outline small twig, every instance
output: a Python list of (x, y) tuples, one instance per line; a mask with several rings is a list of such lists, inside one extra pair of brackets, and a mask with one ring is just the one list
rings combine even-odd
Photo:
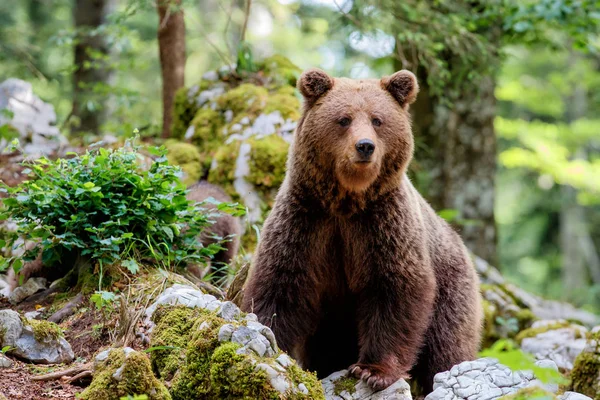
[(91, 371), (92, 367), (92, 363), (88, 363), (79, 366), (64, 370), (60, 371), (53, 372), (45, 375), (35, 376), (31, 378), (34, 381), (48, 381), (60, 379), (64, 376), (69, 376), (79, 374), (85, 371)]
[(244, 42), (248, 23), (249, 19), (250, 11), (252, 0), (246, 0), (246, 2), (245, 15), (241, 33), (240, 40), (242, 42)]
[(67, 383), (71, 383), (82, 379), (85, 378), (94, 376), (92, 370), (85, 370), (74, 376), (66, 379)]

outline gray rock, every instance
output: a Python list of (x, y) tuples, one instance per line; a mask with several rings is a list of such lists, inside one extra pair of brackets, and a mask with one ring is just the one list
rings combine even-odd
[(12, 353), (16, 356), (30, 361), (34, 363), (43, 364), (50, 364), (69, 363), (74, 360), (75, 356), (69, 343), (64, 338), (60, 337), (56, 339), (48, 337), (41, 340), (36, 340), (31, 326), (24, 325), (21, 336), (18, 338), (14, 346), (15, 348)]
[(36, 310), (24, 313), (24, 317), (28, 319), (38, 319), (38, 317), (40, 317), (45, 308), (43, 307)]
[[(30, 83), (11, 77), (0, 84), (0, 109), (5, 109), (11, 111), (12, 117), (0, 113), (0, 127), (8, 123), (19, 132), (19, 137), (25, 153), (32, 157), (51, 154), (60, 147), (67, 144), (67, 140), (54, 125), (56, 121), (56, 114), (52, 105), (44, 102), (34, 94)], [(7, 139), (0, 138), (0, 150), (4, 149), (8, 143)]]
[(565, 392), (564, 394), (557, 396), (559, 400), (592, 400), (591, 398), (582, 394), (574, 392)]
[(47, 284), (47, 280), (45, 278), (37, 277), (28, 279), (24, 284), (16, 288), (12, 292), (8, 297), (11, 304), (17, 304), (24, 300), (28, 297), (38, 292), (38, 291), (46, 289)]
[[(532, 354), (539, 360), (553, 360), (559, 368), (571, 370), (576, 357), (581, 353), (586, 346), (586, 337), (588, 330), (584, 327), (576, 324), (572, 324), (567, 327), (550, 330), (540, 333), (533, 337), (523, 339), (521, 345), (522, 351)], [(537, 321), (532, 325), (532, 328), (541, 328), (564, 321), (549, 320)]]
[(224, 324), (220, 329), (218, 334), (218, 338), (219, 342), (231, 341), (231, 339), (232, 335), (235, 330), (236, 329), (234, 325), (230, 324)]
[(239, 307), (230, 301), (227, 301), (222, 303), (220, 310), (217, 315), (226, 320), (231, 321), (240, 317), (241, 313)]
[[(10, 293), (10, 286), (6, 280), (6, 276), (4, 275), (0, 275), (0, 298), (4, 297), (8, 297)], [(1, 252), (3, 250), (1, 249), (0, 249)]]
[(0, 337), (0, 346), (14, 346), (16, 343), (18, 338), (21, 336), (23, 328), (23, 324), (20, 317), (18, 313), (12, 310), (7, 309), (3, 310), (0, 310), (0, 331), (4, 332), (3, 337)]
[(343, 370), (334, 373), (325, 378), (321, 381), (325, 392), (325, 396), (327, 400), (412, 400), (410, 388), (407, 382), (403, 380), (399, 380), (384, 390), (377, 392), (373, 391), (363, 380), (357, 380), (352, 393), (346, 391), (336, 394), (335, 386), (337, 381), (348, 377), (348, 370)]
[[(434, 391), (427, 396), (425, 400), (445, 400), (449, 399), (456, 400), (464, 399), (473, 400), (491, 400), (516, 392), (520, 389), (532, 386), (540, 386), (546, 390), (553, 392), (558, 390), (558, 385), (544, 385), (536, 379), (531, 371), (512, 371), (507, 367), (501, 364), (497, 360), (489, 358), (483, 358), (478, 360), (464, 362), (455, 366), (451, 370), (437, 374), (434, 379)], [(557, 369), (556, 363), (547, 360), (537, 365), (548, 368)]]
[(13, 361), (7, 357), (0, 353), (0, 369), (5, 368), (9, 368), (13, 365)]
[(46, 364), (66, 363), (70, 362), (75, 358), (71, 346), (63, 337), (56, 338), (48, 337), (38, 340), (34, 337), (33, 328), (28, 325), (24, 325), (18, 313), (11, 310), (0, 310), (0, 327), (4, 332), (3, 338), (1, 338), (1, 346), (10, 346), (14, 348), (10, 353), (16, 356), (35, 363)]

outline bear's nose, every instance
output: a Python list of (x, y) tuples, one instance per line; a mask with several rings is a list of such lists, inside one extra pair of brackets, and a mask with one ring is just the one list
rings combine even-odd
[(375, 149), (375, 143), (372, 141), (368, 139), (362, 139), (357, 142), (355, 146), (357, 151), (361, 157), (366, 158), (370, 157), (373, 153)]

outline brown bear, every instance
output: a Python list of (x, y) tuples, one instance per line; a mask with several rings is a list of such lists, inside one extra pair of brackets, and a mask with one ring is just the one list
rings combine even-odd
[(466, 360), (475, 359), (479, 344), (482, 316), (478, 279), (468, 253), (460, 238), (446, 222), (440, 218), (416, 190), (405, 174), (413, 153), (413, 138), (408, 107), (416, 98), (418, 87), (415, 75), (404, 70), (379, 80), (355, 80), (331, 77), (318, 69), (302, 73), (297, 85), (305, 100), (303, 111), (288, 158), (286, 177), (278, 193), (274, 207), (265, 222), (245, 291), (243, 310), (256, 313), (261, 322), (271, 327), (281, 348), (296, 358), (304, 368), (316, 371), (320, 378), (345, 367), (376, 390), (385, 388), (400, 378), (414, 377), (424, 394), (431, 393), (434, 375)]

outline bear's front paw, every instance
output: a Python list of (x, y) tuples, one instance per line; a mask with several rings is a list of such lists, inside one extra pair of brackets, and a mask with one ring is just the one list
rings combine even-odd
[(377, 365), (356, 363), (350, 366), (349, 370), (352, 375), (358, 379), (365, 380), (370, 387), (377, 391), (383, 390), (391, 385), (399, 379), (410, 379), (409, 375), (405, 373), (396, 373), (387, 371), (382, 367)]

